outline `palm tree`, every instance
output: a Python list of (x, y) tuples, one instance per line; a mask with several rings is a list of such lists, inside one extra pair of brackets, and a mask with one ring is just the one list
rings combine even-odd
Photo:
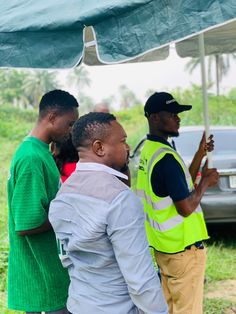
[(25, 94), (29, 101), (34, 107), (37, 106), (42, 95), (51, 90), (56, 89), (60, 87), (56, 77), (56, 71), (36, 70), (35, 71), (31, 71), (27, 76), (24, 82), (23, 86)]
[(89, 73), (83, 65), (72, 70), (73, 71), (69, 73), (68, 78), (69, 83), (80, 90), (83, 90), (85, 86), (86, 87), (89, 87), (91, 83), (91, 81), (89, 77)]
[[(208, 87), (210, 87), (213, 85), (212, 76), (212, 66), (214, 62), (215, 64), (215, 73), (216, 89), (216, 93), (218, 97), (220, 93), (220, 81), (221, 83), (223, 77), (227, 74), (230, 68), (230, 59), (236, 60), (236, 53), (231, 53), (233, 54), (221, 54), (211, 55), (207, 57), (206, 58), (208, 66), (207, 65), (208, 73)], [(200, 57), (196, 58), (193, 58), (187, 63), (185, 68), (191, 73), (197, 68), (200, 63)]]

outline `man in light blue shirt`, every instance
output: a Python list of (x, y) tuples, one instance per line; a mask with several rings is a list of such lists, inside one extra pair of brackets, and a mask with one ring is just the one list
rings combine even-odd
[(135, 194), (119, 179), (128, 179), (120, 170), (126, 167), (129, 149), (126, 143), (126, 133), (113, 115), (99, 112), (100, 113), (90, 113), (82, 117), (75, 123), (72, 133), (73, 143), (78, 150), (80, 158), (76, 170), (60, 189), (55, 200), (51, 203), (49, 218), (60, 244), (62, 264), (68, 269), (71, 280), (67, 305), (69, 310), (73, 314), (135, 314), (139, 313), (156, 314), (168, 314), (167, 306), (164, 299), (159, 279), (154, 269), (145, 233), (143, 208), (141, 203)]

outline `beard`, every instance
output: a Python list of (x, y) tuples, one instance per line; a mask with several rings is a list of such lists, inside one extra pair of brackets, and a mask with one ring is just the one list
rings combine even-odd
[(178, 132), (173, 132), (169, 133), (169, 136), (172, 137), (178, 137), (179, 136), (179, 132), (177, 131)]
[(129, 156), (130, 158), (130, 153), (128, 150), (127, 155), (126, 162), (125, 163), (121, 168), (119, 171), (122, 172), (126, 172), (128, 169), (128, 165), (130, 160)]
[(179, 132), (178, 131), (174, 132), (168, 131), (161, 131), (168, 137), (178, 137), (179, 136)]

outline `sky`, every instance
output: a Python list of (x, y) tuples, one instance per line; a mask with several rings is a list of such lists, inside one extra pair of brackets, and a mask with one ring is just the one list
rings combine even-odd
[[(111, 95), (118, 95), (118, 87), (123, 84), (127, 85), (136, 95), (138, 99), (144, 102), (145, 100), (145, 94), (148, 89), (151, 89), (159, 91), (169, 91), (179, 87), (185, 88), (190, 87), (192, 83), (200, 85), (201, 83), (201, 79), (200, 66), (190, 75), (185, 69), (185, 65), (191, 58), (180, 58), (176, 53), (174, 49), (171, 49), (169, 57), (165, 60), (161, 61), (140, 63), (103, 66), (86, 66), (92, 84), (84, 90), (86, 94), (92, 97), (96, 103), (100, 102)], [(231, 68), (229, 73), (226, 78), (223, 79), (221, 86), (221, 92), (226, 93), (236, 84), (235, 79), (236, 61), (231, 61)], [(76, 92), (69, 86), (65, 86), (71, 93)]]

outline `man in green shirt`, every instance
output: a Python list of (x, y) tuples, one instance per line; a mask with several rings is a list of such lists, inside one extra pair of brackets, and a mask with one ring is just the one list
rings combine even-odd
[(35, 126), (29, 135), (19, 146), (11, 163), (8, 185), (9, 229), (9, 239), (10, 243), (8, 275), (8, 308), (25, 311), (29, 313), (37, 313), (46, 312), (61, 314), (68, 313), (65, 306), (68, 292), (69, 280), (67, 272), (62, 266), (58, 256), (55, 236), (48, 218), (48, 211), (50, 202), (55, 196), (59, 187), (59, 172), (49, 150), (49, 143), (54, 142), (59, 142), (63, 140), (69, 135), (71, 128), (78, 117), (78, 102), (73, 96), (63, 90), (55, 90), (43, 95), (39, 105), (39, 116)]

